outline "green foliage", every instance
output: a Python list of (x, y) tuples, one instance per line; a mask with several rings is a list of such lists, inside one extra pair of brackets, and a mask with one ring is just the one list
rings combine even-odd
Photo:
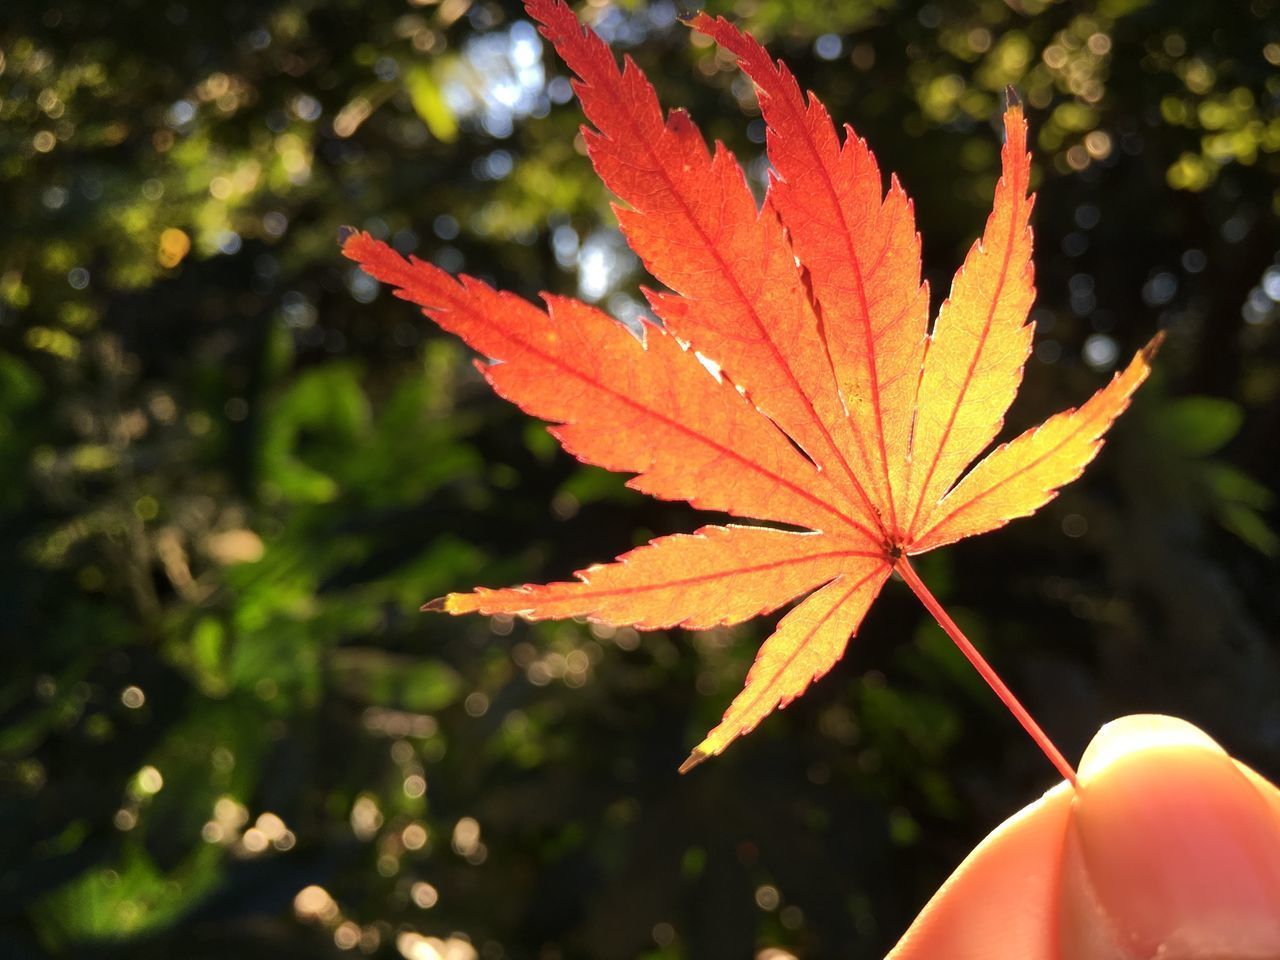
[[(766, 625), (694, 635), (422, 617), (418, 605), (451, 589), (547, 579), (691, 522), (689, 511), (633, 495), (619, 478), (579, 467), (485, 388), (465, 352), (338, 258), (336, 227), (353, 222), (452, 269), (467, 269), (524, 294), (580, 291), (634, 320), (642, 276), (618, 250), (611, 211), (575, 139), (580, 115), (513, 4), (464, 0), (131, 5), (9, 0), (0, 31), (0, 725), (0, 956), (16, 957), (420, 956), (662, 958), (881, 956), (928, 894), (986, 829), (1048, 784), (1050, 774), (903, 590), (890, 588), (836, 672), (727, 756), (681, 779), (673, 769), (738, 688)], [(980, 226), (997, 166), (991, 123), (1008, 82), (1028, 100), (1038, 156), (1038, 370), (1010, 419), (1014, 429), (1087, 396), (1126, 351), (1167, 325), (1162, 372), (1095, 467), (1050, 508), (923, 571), (1071, 755), (1107, 717), (1152, 708), (1187, 715), (1274, 777), (1280, 728), (1274, 441), (1280, 416), (1277, 94), (1276, 3), (821, 3), (761, 0), (728, 8), (767, 38), (916, 195), (935, 298)], [(761, 187), (760, 136), (751, 90), (713, 49), (693, 43), (668, 4), (591, 5), (599, 27), (646, 66), (666, 97), (740, 152)]]

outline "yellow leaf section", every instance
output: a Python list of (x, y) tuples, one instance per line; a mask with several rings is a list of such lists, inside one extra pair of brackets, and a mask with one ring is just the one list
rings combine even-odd
[(1028, 222), (1033, 199), (1027, 195), (1031, 163), (1026, 148), (1027, 125), (1020, 106), (1013, 105), (1005, 113), (1006, 140), (1002, 152), (1002, 175), (996, 187), (993, 208), (980, 241), (973, 246), (955, 277), (948, 300), (942, 306), (925, 356), (912, 442), (905, 527), (909, 542), (920, 529), (918, 524), (973, 459), (994, 439), (1018, 390), (1034, 327), (1025, 321), (1033, 299), (1032, 234)]
[(1128, 405), (1135, 390), (1146, 380), (1163, 335), (1157, 335), (1134, 357), (1129, 366), (1079, 408), (1064, 411), (989, 453), (937, 506), (922, 524), (925, 531), (909, 548), (910, 554), (920, 553), (957, 540), (997, 528), (1016, 518), (1030, 515), (1055, 496), (1060, 488), (1076, 479), (1101, 448), (1103, 435)]
[(790, 611), (780, 622), (775, 633), (764, 642), (747, 677), (743, 691), (733, 701), (720, 724), (708, 734), (679, 769), (685, 773), (709, 757), (721, 753), (733, 740), (751, 731), (776, 708), (784, 707), (803, 693), (812, 682), (826, 674), (843, 654), (850, 637), (857, 629), (892, 568), (883, 556), (859, 558), (846, 563), (844, 573)]
[(1058, 890), (1065, 838), (1072, 810), (1073, 789), (1063, 782), (1004, 822), (982, 841), (943, 884), (886, 960), (986, 960), (1006, 958), (1021, 960), (1058, 960)]
[(884, 562), (872, 542), (844, 536), (794, 532), (747, 526), (707, 526), (694, 533), (662, 537), (619, 557), (616, 563), (596, 565), (578, 573), (579, 581), (498, 589), (480, 588), (469, 594), (454, 594), (427, 606), (456, 614), (473, 612), (516, 615), (535, 620), (585, 616), (599, 622), (651, 630), (677, 626), (696, 629), (737, 623), (772, 610), (868, 560), (869, 554)]

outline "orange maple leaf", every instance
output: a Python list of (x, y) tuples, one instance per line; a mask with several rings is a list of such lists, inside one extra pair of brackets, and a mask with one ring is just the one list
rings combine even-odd
[[(1033, 269), (1026, 120), (1015, 96), (1006, 110), (1002, 173), (982, 238), (971, 248), (930, 333), (912, 204), (895, 177), (886, 194), (873, 153), (849, 128), (841, 139), (823, 105), (757, 43), (724, 20), (698, 15), (691, 24), (733, 53), (758, 89), (774, 174), (760, 209), (734, 156), (719, 142), (711, 151), (684, 110), (664, 116), (650, 82), (628, 57), (621, 69), (603, 40), (582, 26), (562, 0), (527, 0), (526, 8), (575, 75), (575, 90), (591, 125), (582, 129), (595, 170), (619, 200), (615, 211), (628, 243), (667, 292), (644, 291), (661, 324), (646, 325), (643, 343), (605, 313), (570, 299), (545, 294), (545, 309), (468, 276), (456, 277), (359, 232), (346, 237), (343, 252), (493, 362), (478, 365), (497, 393), (544, 421), (567, 451), (586, 463), (635, 474), (628, 485), (658, 498), (804, 528), (805, 532), (757, 526), (707, 526), (691, 534), (659, 538), (608, 563), (578, 572), (577, 581), (450, 594), (426, 608), (542, 619), (574, 616), (645, 629), (735, 624), (804, 596), (765, 641), (738, 697), (681, 769), (718, 753), (833, 667), (890, 573), (897, 570), (1070, 780), (1070, 767), (930, 595), (906, 558), (1031, 514), (1080, 474), (1150, 368), (1158, 337), (1091, 400), (994, 449), (958, 483), (967, 466), (992, 442), (1017, 391), (1032, 340)], [(713, 360), (721, 373), (712, 375), (697, 355)]]

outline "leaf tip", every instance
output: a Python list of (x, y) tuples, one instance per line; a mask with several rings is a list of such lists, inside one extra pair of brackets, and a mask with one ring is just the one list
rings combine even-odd
[(449, 612), (449, 597), (447, 596), (433, 599), (423, 604), (420, 608), (420, 612)]
[(1004, 91), (1006, 104), (1006, 109), (1021, 109), (1023, 104), (1020, 96), (1016, 89), (1012, 84), (1007, 84)]
[(700, 11), (679, 5), (677, 9), (676, 15), (679, 20), (686, 25), (690, 25), (698, 18)]
[(693, 750), (689, 756), (679, 767), (678, 771), (681, 775), (687, 773), (705, 761), (711, 754), (699, 748)]
[(345, 247), (347, 244), (358, 232), (356, 228), (348, 225), (343, 225), (338, 228), (337, 233), (337, 240), (340, 247)]
[(1156, 333), (1146, 345), (1142, 348), (1141, 353), (1144, 361), (1149, 365), (1151, 364), (1162, 345), (1166, 337), (1166, 332), (1162, 330)]

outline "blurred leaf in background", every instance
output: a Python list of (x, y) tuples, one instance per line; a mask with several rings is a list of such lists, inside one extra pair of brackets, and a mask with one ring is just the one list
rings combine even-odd
[[(423, 618), (420, 602), (460, 586), (544, 580), (693, 522), (687, 510), (634, 496), (618, 477), (580, 467), (485, 388), (464, 351), (337, 256), (336, 228), (350, 222), (451, 270), (468, 270), (528, 296), (543, 288), (583, 295), (629, 322), (642, 310), (641, 281), (576, 137), (580, 117), (565, 75), (514, 3), (414, 0), (127, 4), (9, 0), (0, 34), (0, 748), (0, 956), (17, 957), (741, 958), (879, 957), (964, 852), (1053, 776), (904, 591), (889, 588), (843, 665), (731, 755), (679, 779), (673, 769), (738, 688), (766, 624), (695, 634)], [(897, 171), (918, 202), (935, 305), (984, 217), (998, 165), (994, 127), (1005, 83), (1024, 91), (1036, 137), (1039, 300), (1035, 363), (1009, 431), (1086, 396), (1159, 325), (1171, 332), (1159, 376), (1086, 478), (1038, 516), (935, 559), (921, 571), (1071, 755), (1111, 716), (1148, 709), (1186, 715), (1264, 773), (1280, 773), (1275, 437), (1280, 436), (1280, 7), (1273, 1), (814, 3), (742, 0), (707, 5), (752, 27)], [(670, 2), (589, 3), (582, 14), (743, 159), (753, 183), (764, 188), (763, 129), (750, 87), (723, 54), (687, 33)]]

